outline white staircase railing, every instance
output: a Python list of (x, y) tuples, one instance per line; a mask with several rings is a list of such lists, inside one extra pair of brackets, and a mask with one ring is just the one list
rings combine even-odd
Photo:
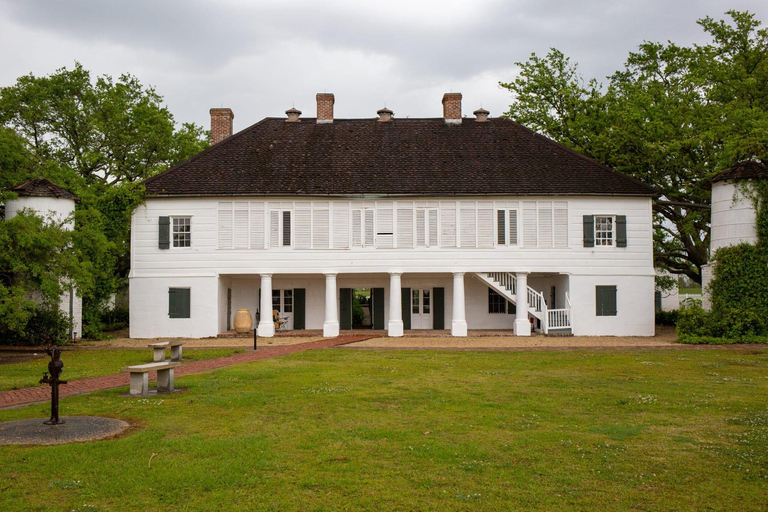
[[(549, 309), (543, 294), (528, 285), (527, 290), (528, 314), (540, 320), (542, 332), (546, 334), (551, 329), (565, 329), (571, 327), (571, 320), (570, 316), (571, 304), (569, 296), (566, 291), (566, 307), (559, 309)], [(517, 280), (514, 274), (506, 272), (489, 272), (475, 274), (481, 281), (511, 302), (517, 305)]]

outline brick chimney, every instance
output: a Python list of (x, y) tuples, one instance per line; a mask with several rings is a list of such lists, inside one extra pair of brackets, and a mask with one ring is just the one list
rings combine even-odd
[(210, 108), (211, 124), (211, 145), (214, 145), (231, 136), (233, 132), (233, 122), (234, 114), (230, 108)]
[(317, 105), (317, 123), (322, 124), (333, 123), (333, 117), (334, 95), (331, 93), (319, 93), (316, 95)]
[(442, 100), (443, 106), (443, 111), (444, 119), (446, 124), (461, 124), (462, 120), (461, 105), (462, 93), (445, 93)]

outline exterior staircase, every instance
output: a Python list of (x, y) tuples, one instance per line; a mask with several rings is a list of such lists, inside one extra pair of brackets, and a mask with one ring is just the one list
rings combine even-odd
[[(527, 285), (528, 314), (541, 321), (541, 330), (545, 335), (551, 330), (560, 330), (571, 329), (571, 305), (570, 300), (566, 291), (566, 308), (558, 309), (549, 309), (542, 293)], [(517, 278), (513, 273), (503, 272), (474, 273), (479, 280), (517, 306)]]

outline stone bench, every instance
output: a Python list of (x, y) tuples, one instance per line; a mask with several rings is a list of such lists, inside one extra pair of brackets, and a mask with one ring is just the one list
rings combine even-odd
[(146, 364), (130, 366), (123, 368), (123, 372), (130, 372), (130, 394), (137, 396), (147, 396), (149, 393), (149, 382), (148, 375), (150, 371), (157, 371), (157, 393), (170, 392), (174, 390), (174, 368), (181, 364), (177, 362), (156, 362)]
[(165, 361), (165, 351), (170, 345), (171, 351), (171, 361), (176, 362), (182, 362), (182, 357), (183, 345), (186, 341), (172, 341), (168, 342), (161, 342), (149, 344), (148, 346), (153, 349), (153, 362), (161, 362)]

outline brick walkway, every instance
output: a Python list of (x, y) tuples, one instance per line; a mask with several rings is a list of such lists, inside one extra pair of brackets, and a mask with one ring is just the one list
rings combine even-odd
[[(263, 348), (254, 351), (222, 357), (184, 363), (174, 370), (175, 377), (183, 376), (233, 365), (291, 354), (306, 351), (333, 347), (370, 339), (371, 335), (365, 336), (342, 336), (298, 344)], [(129, 373), (121, 373), (70, 381), (60, 387), (60, 398), (124, 386), (129, 386)], [(0, 392), (0, 408), (11, 407), (50, 400), (50, 387), (46, 385), (37, 386)], [(156, 379), (156, 372), (150, 372), (149, 379)]]

